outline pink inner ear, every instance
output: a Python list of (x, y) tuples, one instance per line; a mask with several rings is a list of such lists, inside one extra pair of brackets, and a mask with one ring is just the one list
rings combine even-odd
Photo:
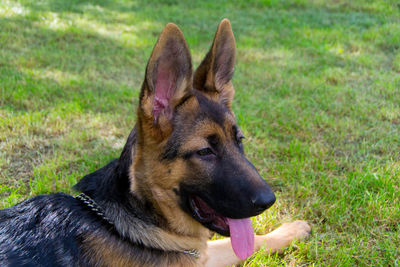
[(170, 70), (168, 65), (160, 63), (158, 67), (157, 72), (155, 87), (155, 93), (153, 105), (153, 110), (154, 120), (156, 121), (159, 117), (162, 111), (164, 111), (164, 114), (170, 118), (172, 117), (172, 111), (169, 106), (173, 94), (175, 82), (175, 78), (172, 71)]

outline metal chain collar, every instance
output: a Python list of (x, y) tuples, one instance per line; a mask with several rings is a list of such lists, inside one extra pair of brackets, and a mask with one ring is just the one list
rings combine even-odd
[[(75, 196), (75, 198), (81, 201), (99, 216), (104, 220), (108, 222), (109, 224), (114, 226), (114, 224), (104, 213), (99, 205), (91, 198), (85, 194), (83, 193), (78, 194), (80, 195)], [(190, 250), (177, 251), (194, 257), (196, 258), (200, 258), (200, 253), (198, 250), (194, 249), (190, 249)]]
[(100, 207), (95, 201), (85, 194), (84, 193), (78, 194), (80, 195), (75, 196), (75, 198), (80, 200), (85, 204), (93, 211), (99, 216), (110, 224), (113, 225), (115, 224), (106, 216), (105, 215)]

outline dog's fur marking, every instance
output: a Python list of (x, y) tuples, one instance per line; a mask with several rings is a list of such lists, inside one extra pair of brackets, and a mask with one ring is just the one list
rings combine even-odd
[(128, 243), (130, 242), (122, 241), (114, 236), (104, 235), (104, 232), (99, 234), (93, 234), (85, 236), (83, 243), (84, 253), (89, 258), (93, 258), (93, 262), (89, 262), (95, 266), (97, 262), (101, 262), (101, 266), (139, 266), (137, 267), (146, 266), (195, 266), (195, 260), (192, 256), (181, 253), (181, 252), (151, 249), (144, 247), (133, 247)]

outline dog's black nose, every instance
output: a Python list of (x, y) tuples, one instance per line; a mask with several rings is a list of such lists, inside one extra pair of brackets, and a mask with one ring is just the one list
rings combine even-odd
[(276, 199), (276, 198), (272, 190), (264, 190), (262, 191), (257, 193), (253, 199), (252, 200), (253, 206), (254, 204), (254, 209), (258, 211), (259, 212), (261, 212), (267, 209), (273, 205), (275, 203)]

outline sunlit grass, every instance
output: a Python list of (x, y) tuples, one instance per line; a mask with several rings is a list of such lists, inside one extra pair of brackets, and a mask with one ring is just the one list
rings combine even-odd
[(197, 66), (209, 47), (218, 22), (226, 16), (231, 20), (237, 42), (237, 64), (234, 80), (236, 95), (234, 110), (245, 135), (246, 152), (276, 193), (278, 202), (268, 211), (253, 220), (255, 231), (261, 234), (274, 229), (284, 222), (300, 219), (307, 219), (313, 225), (313, 233), (309, 240), (294, 243), (284, 254), (267, 256), (262, 250), (246, 262), (245, 266), (306, 265), (361, 265), (386, 266), (399, 264), (400, 178), (400, 9), (396, 1), (255, 0), (251, 1), (126, 1), (102, 0), (72, 1), (54, 0), (32, 1), (0, 1), (0, 207), (7, 207), (33, 195), (62, 191), (74, 194), (70, 187), (84, 175), (99, 168), (118, 156), (135, 120), (135, 110), (146, 63), (158, 35), (167, 22), (176, 22), (184, 32)]
[(7, 1), (9, 0), (0, 2), (0, 16), (2, 17), (9, 18), (15, 16), (25, 16), (29, 14), (29, 9), (26, 8), (22, 5), (18, 3), (11, 1)]

